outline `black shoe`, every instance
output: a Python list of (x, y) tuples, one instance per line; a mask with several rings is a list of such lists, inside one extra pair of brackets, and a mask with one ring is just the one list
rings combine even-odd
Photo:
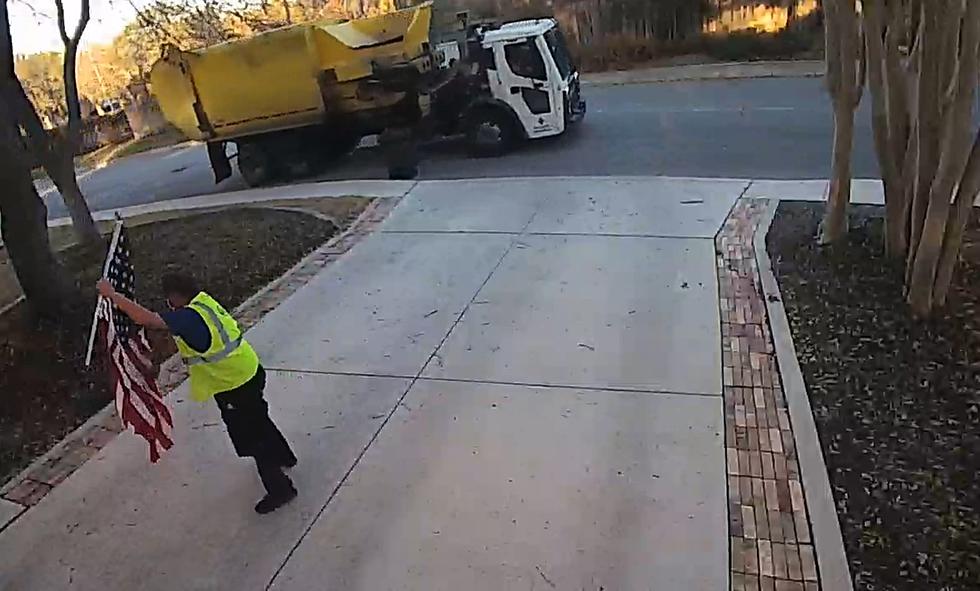
[(255, 505), (255, 511), (259, 514), (266, 514), (272, 512), (295, 499), (298, 493), (295, 488), (290, 488), (287, 492), (275, 495), (268, 494)]

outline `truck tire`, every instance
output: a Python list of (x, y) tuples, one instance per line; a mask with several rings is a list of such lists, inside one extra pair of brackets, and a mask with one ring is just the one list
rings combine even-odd
[(400, 128), (386, 130), (379, 138), (386, 162), (389, 180), (413, 180), (418, 176), (420, 159), (417, 142), (412, 129)]
[(360, 134), (355, 132), (339, 129), (329, 134), (328, 138), (323, 145), (320, 151), (327, 165), (331, 164), (340, 159), (352, 153), (358, 146), (362, 138)]
[(267, 183), (274, 178), (274, 163), (260, 143), (244, 142), (238, 145), (238, 167), (243, 179), (251, 187), (256, 187)]
[(470, 153), (477, 157), (494, 157), (506, 154), (515, 147), (520, 137), (519, 132), (511, 117), (506, 113), (497, 108), (488, 108), (475, 111), (467, 117), (465, 127), (466, 138)]

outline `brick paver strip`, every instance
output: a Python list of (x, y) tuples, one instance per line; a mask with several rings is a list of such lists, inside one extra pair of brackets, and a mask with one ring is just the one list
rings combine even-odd
[(49, 485), (29, 479), (24, 479), (20, 481), (3, 496), (7, 500), (28, 507), (35, 505), (50, 491), (52, 487)]
[(769, 328), (764, 297), (760, 287), (754, 248), (755, 231), (766, 210), (765, 201), (744, 198), (739, 200), (716, 238), (716, 253), (722, 326), (722, 345), (726, 448), (731, 548), (732, 587), (734, 591), (788, 590), (815, 591), (820, 588), (803, 487), (800, 479), (791, 422), (788, 414)]
[[(105, 409), (67, 436), (48, 455), (43, 461), (38, 461), (2, 487), (0, 498), (27, 507), (35, 505), (55, 486), (64, 480), (111, 441), (124, 429), (115, 413)], [(374, 231), (400, 201), (401, 197), (374, 199), (355, 221), (341, 234), (306, 257), (286, 273), (243, 303), (233, 312), (243, 330), (251, 328), (266, 314), (304, 285), (327, 266), (347, 252), (363, 238)], [(163, 363), (158, 381), (162, 391), (171, 392), (187, 378), (186, 369), (176, 356)]]

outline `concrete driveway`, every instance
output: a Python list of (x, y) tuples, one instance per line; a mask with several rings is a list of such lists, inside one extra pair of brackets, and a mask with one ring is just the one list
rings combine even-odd
[(147, 466), (144, 442), (128, 433), (118, 438), (0, 535), (0, 589), (188, 589), (501, 590), (506, 589), (707, 590), (728, 589), (728, 549), (717, 282), (712, 238), (748, 181), (580, 178), (427, 182), (413, 189), (379, 231), (314, 279), (247, 334), (271, 370), (268, 392), (274, 414), (301, 458), (292, 475), (301, 493), (297, 501), (275, 514), (259, 517), (250, 508), (261, 492), (251, 464), (235, 459), (214, 408), (185, 401), (186, 387), (175, 393), (176, 445), (159, 465)]

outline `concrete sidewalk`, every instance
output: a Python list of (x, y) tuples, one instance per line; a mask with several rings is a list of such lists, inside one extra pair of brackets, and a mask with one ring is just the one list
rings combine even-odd
[(129, 433), (119, 437), (0, 534), (0, 589), (442, 589), (728, 589), (729, 563), (720, 322), (714, 236), (749, 181), (646, 178), (435, 181), (415, 185), (379, 232), (361, 243), (262, 320), (248, 335), (270, 370), (268, 395), (274, 414), (301, 459), (292, 474), (301, 496), (284, 510), (261, 518), (250, 510), (261, 490), (250, 462), (235, 459), (215, 407), (187, 402), (186, 385), (173, 395), (176, 445), (157, 466), (147, 465), (145, 443)]
[[(98, 221), (110, 221), (117, 215), (126, 218), (174, 210), (206, 209), (239, 204), (260, 204), (265, 202), (295, 199), (355, 196), (368, 197), (401, 197), (416, 189), (422, 190), (429, 185), (437, 185), (449, 182), (470, 182), (438, 180), (404, 181), (378, 180), (352, 180), (348, 181), (318, 181), (207, 194), (94, 212), (93, 217)], [(770, 197), (790, 200), (821, 201), (826, 199), (829, 182), (825, 180), (782, 180), (730, 179), (720, 178), (714, 180), (748, 182), (750, 187), (744, 196), (756, 198)], [(876, 179), (855, 179), (852, 183), (852, 203), (884, 205), (882, 182)], [(498, 181), (505, 183), (518, 182), (543, 182), (549, 184), (556, 181), (577, 180), (587, 184), (611, 178), (594, 176), (558, 177), (541, 176), (537, 177), (502, 177), (479, 182), (491, 185)], [(621, 176), (613, 178), (623, 181), (689, 181), (712, 180), (662, 176)], [(71, 221), (67, 216), (48, 221), (50, 227), (70, 226)]]

